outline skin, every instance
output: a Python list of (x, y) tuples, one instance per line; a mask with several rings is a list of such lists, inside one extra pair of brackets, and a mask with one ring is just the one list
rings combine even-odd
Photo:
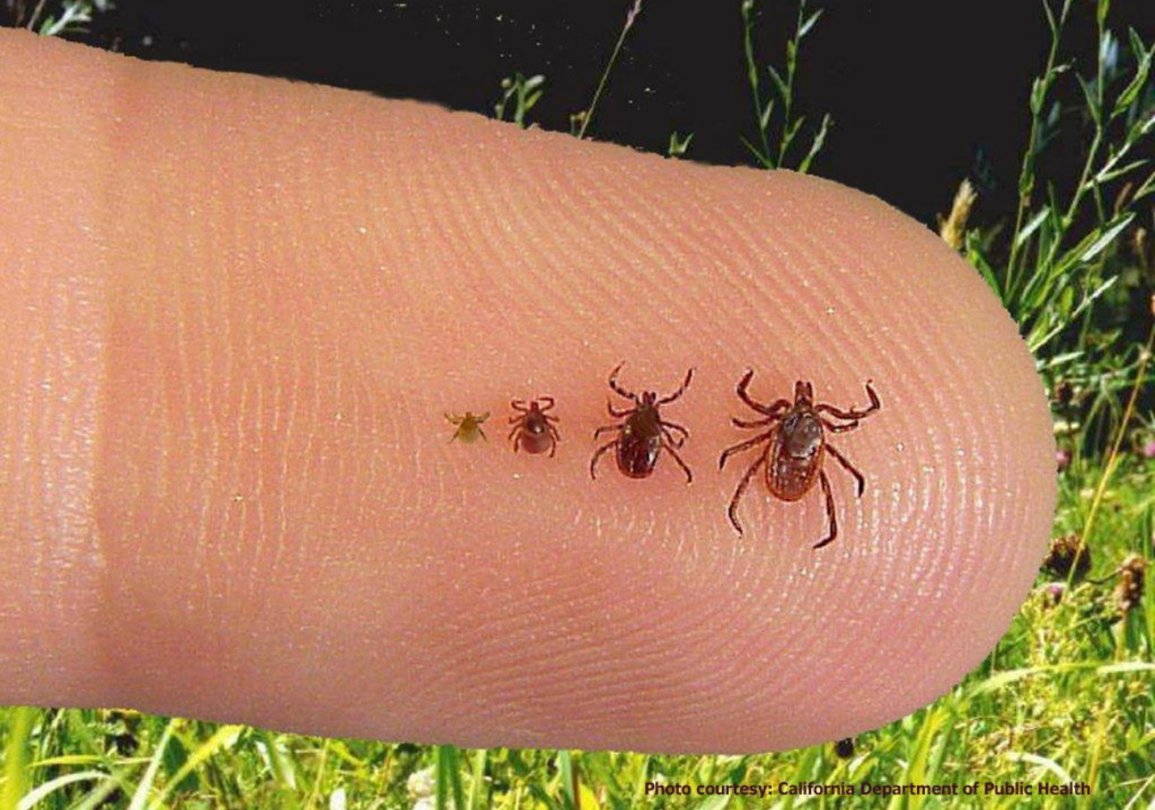
[[(425, 742), (686, 752), (752, 752), (840, 739), (894, 720), (941, 695), (987, 655), (1028, 591), (1048, 537), (1055, 496), (1054, 448), (1043, 390), (1015, 327), (972, 270), (926, 229), (873, 198), (829, 182), (782, 173), (700, 166), (423, 106), (301, 84), (142, 62), (0, 30), (0, 95), (0, 448), (0, 703), (133, 708), (303, 732)], [(544, 390), (556, 397), (572, 436), (587, 437), (604, 421), (605, 373), (624, 358), (639, 389), (697, 369), (676, 415), (693, 433), (682, 455), (699, 474), (690, 487), (670, 462), (645, 480), (588, 480), (589, 446), (576, 439), (533, 469), (501, 443), (463, 449), (447, 440), (443, 413), (464, 404), (500, 413), (513, 391)], [(873, 379), (884, 408), (840, 443), (868, 480), (860, 500), (848, 475), (831, 481), (842, 509), (839, 542), (812, 551), (825, 520), (820, 497), (786, 505), (753, 487), (742, 504), (745, 536), (732, 531), (725, 510), (741, 469), (716, 472), (717, 453), (745, 437), (728, 419), (741, 408), (733, 389), (745, 368), (757, 368), (759, 397), (788, 396), (795, 379), (811, 379), (825, 402), (858, 402), (863, 379)]]

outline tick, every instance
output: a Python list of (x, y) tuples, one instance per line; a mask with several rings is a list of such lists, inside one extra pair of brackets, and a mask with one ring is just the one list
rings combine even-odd
[(557, 444), (561, 438), (555, 425), (559, 421), (557, 417), (544, 413), (554, 407), (556, 401), (551, 397), (540, 397), (527, 403), (517, 400), (510, 401), (511, 408), (519, 412), (509, 418), (509, 422), (513, 427), (509, 434), (509, 439), (513, 441), (513, 449), (516, 453), (522, 446), (529, 454), (539, 454), (548, 449), (551, 458), (555, 455)]
[(769, 405), (753, 400), (746, 391), (754, 373), (750, 369), (737, 385), (737, 394), (741, 400), (765, 418), (749, 421), (733, 418), (732, 423), (740, 428), (765, 429), (762, 434), (725, 450), (719, 459), (719, 469), (723, 469), (730, 456), (762, 444), (767, 445), (742, 478), (729, 504), (728, 517), (740, 536), (744, 532), (736, 514), (739, 502), (759, 467), (764, 467), (766, 485), (771, 495), (785, 501), (797, 501), (812, 489), (817, 480), (821, 483), (829, 526), (829, 534), (813, 547), (820, 548), (834, 541), (838, 531), (834, 502), (829, 481), (823, 467), (824, 456), (829, 453), (856, 479), (857, 497), (861, 497), (865, 487), (864, 476), (826, 439), (825, 432), (839, 433), (857, 429), (860, 420), (880, 409), (880, 401), (869, 380), (865, 386), (871, 405), (863, 409), (843, 410), (825, 403), (815, 404), (811, 382), (796, 381), (794, 400), (780, 399)]
[[(651, 476), (663, 448), (668, 451), (685, 473), (688, 483), (692, 482), (692, 473), (675, 450), (681, 448), (689, 434), (684, 427), (661, 419), (660, 407), (679, 398), (691, 382), (693, 369), (689, 369), (682, 384), (672, 395), (659, 399), (655, 392), (646, 391), (640, 396), (619, 386), (616, 379), (623, 363), (611, 372), (608, 385), (618, 395), (634, 402), (633, 407), (622, 410), (615, 409), (611, 401), (607, 398), (607, 408), (610, 415), (625, 421), (597, 428), (594, 434), (595, 441), (602, 433), (616, 431), (616, 438), (597, 449), (590, 462), (591, 477), (596, 478), (595, 468), (600, 458), (612, 448), (616, 448), (617, 465), (623, 474), (631, 478), (643, 478)], [(671, 431), (679, 433), (681, 437), (675, 438)]]
[(480, 425), (489, 418), (490, 413), (486, 412), (480, 415), (476, 415), (471, 412), (467, 411), (464, 416), (456, 416), (445, 413), (446, 420), (458, 427), (449, 441), (459, 440), (465, 443), (473, 443), (479, 438), (488, 440)]

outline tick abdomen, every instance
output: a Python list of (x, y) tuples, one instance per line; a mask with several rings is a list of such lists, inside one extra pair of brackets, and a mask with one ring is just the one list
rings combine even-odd
[(622, 432), (621, 440), (617, 448), (617, 462), (620, 470), (630, 478), (645, 478), (652, 472), (661, 449), (662, 439), (661, 434), (638, 429), (633, 425), (628, 425)]
[(820, 459), (817, 464), (810, 456), (803, 460), (792, 457), (788, 452), (784, 452), (781, 444), (776, 447), (766, 471), (768, 488), (778, 497), (787, 501), (797, 501), (812, 488), (821, 468)]

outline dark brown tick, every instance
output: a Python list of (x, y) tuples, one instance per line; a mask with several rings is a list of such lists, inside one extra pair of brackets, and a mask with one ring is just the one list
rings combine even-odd
[(509, 423), (514, 426), (508, 436), (513, 442), (513, 449), (515, 453), (523, 447), (528, 454), (539, 454), (548, 449), (550, 457), (554, 456), (560, 436), (554, 424), (559, 421), (557, 417), (544, 413), (554, 407), (556, 401), (551, 397), (540, 397), (527, 403), (517, 400), (511, 401), (510, 405), (517, 413), (509, 418)]
[[(825, 432), (839, 433), (857, 429), (860, 420), (880, 409), (881, 404), (869, 380), (865, 386), (871, 405), (864, 409), (842, 410), (825, 403), (814, 404), (812, 383), (796, 381), (794, 400), (780, 399), (769, 405), (752, 400), (746, 391), (754, 373), (750, 369), (737, 385), (737, 394), (742, 401), (766, 418), (750, 421), (732, 418), (734, 426), (753, 429), (767, 428), (762, 434), (725, 450), (719, 459), (720, 470), (731, 455), (765, 443), (766, 447), (745, 473), (729, 505), (729, 518), (740, 536), (743, 530), (736, 513), (739, 502), (759, 467), (764, 465), (766, 486), (772, 495), (784, 501), (797, 501), (811, 490), (816, 480), (820, 481), (825, 498), (826, 512), (830, 527), (828, 535), (813, 547), (820, 548), (834, 541), (838, 531), (834, 502), (828, 478), (822, 467), (825, 454), (829, 453), (855, 478), (859, 498), (865, 489), (864, 478), (837, 449), (826, 441)], [(822, 414), (828, 414), (844, 422), (833, 422)]]
[[(692, 481), (692, 473), (676, 452), (688, 437), (688, 431), (682, 426), (662, 420), (659, 407), (678, 399), (684, 392), (692, 379), (693, 369), (689, 369), (681, 386), (671, 395), (661, 399), (652, 391), (645, 391), (641, 397), (620, 387), (617, 382), (617, 376), (624, 362), (610, 374), (609, 386), (615, 393), (635, 403), (633, 408), (617, 410), (607, 398), (608, 413), (615, 418), (624, 418), (623, 422), (598, 428), (594, 434), (595, 441), (603, 432), (617, 431), (617, 438), (597, 449), (590, 462), (591, 477), (596, 478), (595, 468), (602, 455), (612, 448), (616, 448), (617, 465), (623, 474), (631, 478), (645, 478), (652, 474), (662, 449), (667, 450), (686, 474), (688, 484)], [(670, 431), (681, 433), (680, 438), (675, 438)]]

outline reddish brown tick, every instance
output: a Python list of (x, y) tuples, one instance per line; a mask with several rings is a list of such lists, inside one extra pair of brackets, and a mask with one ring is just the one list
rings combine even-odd
[[(865, 489), (864, 478), (837, 449), (826, 441), (825, 432), (839, 433), (857, 429), (860, 420), (880, 409), (881, 404), (869, 380), (865, 386), (871, 405), (864, 409), (842, 410), (825, 403), (815, 404), (811, 382), (796, 381), (794, 400), (780, 399), (769, 405), (752, 400), (746, 391), (754, 372), (750, 369), (737, 385), (737, 394), (742, 401), (766, 418), (750, 421), (733, 418), (733, 424), (742, 428), (768, 428), (762, 434), (725, 450), (719, 461), (720, 470), (731, 455), (765, 443), (766, 447), (745, 473), (729, 505), (729, 517), (738, 533), (744, 532), (735, 512), (740, 500), (759, 467), (764, 465), (766, 486), (772, 495), (784, 501), (797, 501), (811, 490), (816, 480), (820, 481), (825, 498), (826, 512), (830, 528), (828, 535), (813, 547), (820, 548), (836, 540), (838, 529), (833, 498), (828, 478), (822, 467), (825, 454), (829, 453), (855, 478), (859, 498)], [(825, 417), (824, 413), (844, 421), (840, 423)]]
[[(667, 450), (685, 473), (688, 483), (692, 482), (692, 473), (676, 452), (688, 437), (688, 431), (682, 426), (662, 420), (659, 407), (678, 399), (684, 392), (692, 379), (693, 369), (689, 369), (681, 386), (671, 395), (661, 399), (653, 391), (646, 391), (641, 396), (620, 387), (616, 381), (623, 362), (610, 374), (609, 386), (615, 393), (635, 403), (632, 408), (618, 410), (607, 400), (608, 413), (615, 418), (624, 418), (624, 422), (600, 427), (594, 433), (595, 440), (604, 432), (616, 431), (618, 435), (614, 440), (598, 448), (590, 462), (591, 477), (596, 478), (595, 469), (600, 457), (612, 448), (616, 448), (617, 465), (622, 473), (631, 478), (646, 478), (652, 473), (662, 450)], [(680, 438), (675, 438), (670, 431), (681, 433)]]
[(512, 400), (510, 406), (519, 413), (509, 417), (509, 423), (514, 426), (508, 436), (513, 442), (514, 453), (523, 447), (527, 453), (534, 454), (542, 453), (548, 448), (550, 457), (554, 456), (560, 436), (554, 424), (559, 421), (557, 417), (544, 413), (554, 407), (556, 401), (551, 397), (542, 397), (526, 403), (519, 400)]

